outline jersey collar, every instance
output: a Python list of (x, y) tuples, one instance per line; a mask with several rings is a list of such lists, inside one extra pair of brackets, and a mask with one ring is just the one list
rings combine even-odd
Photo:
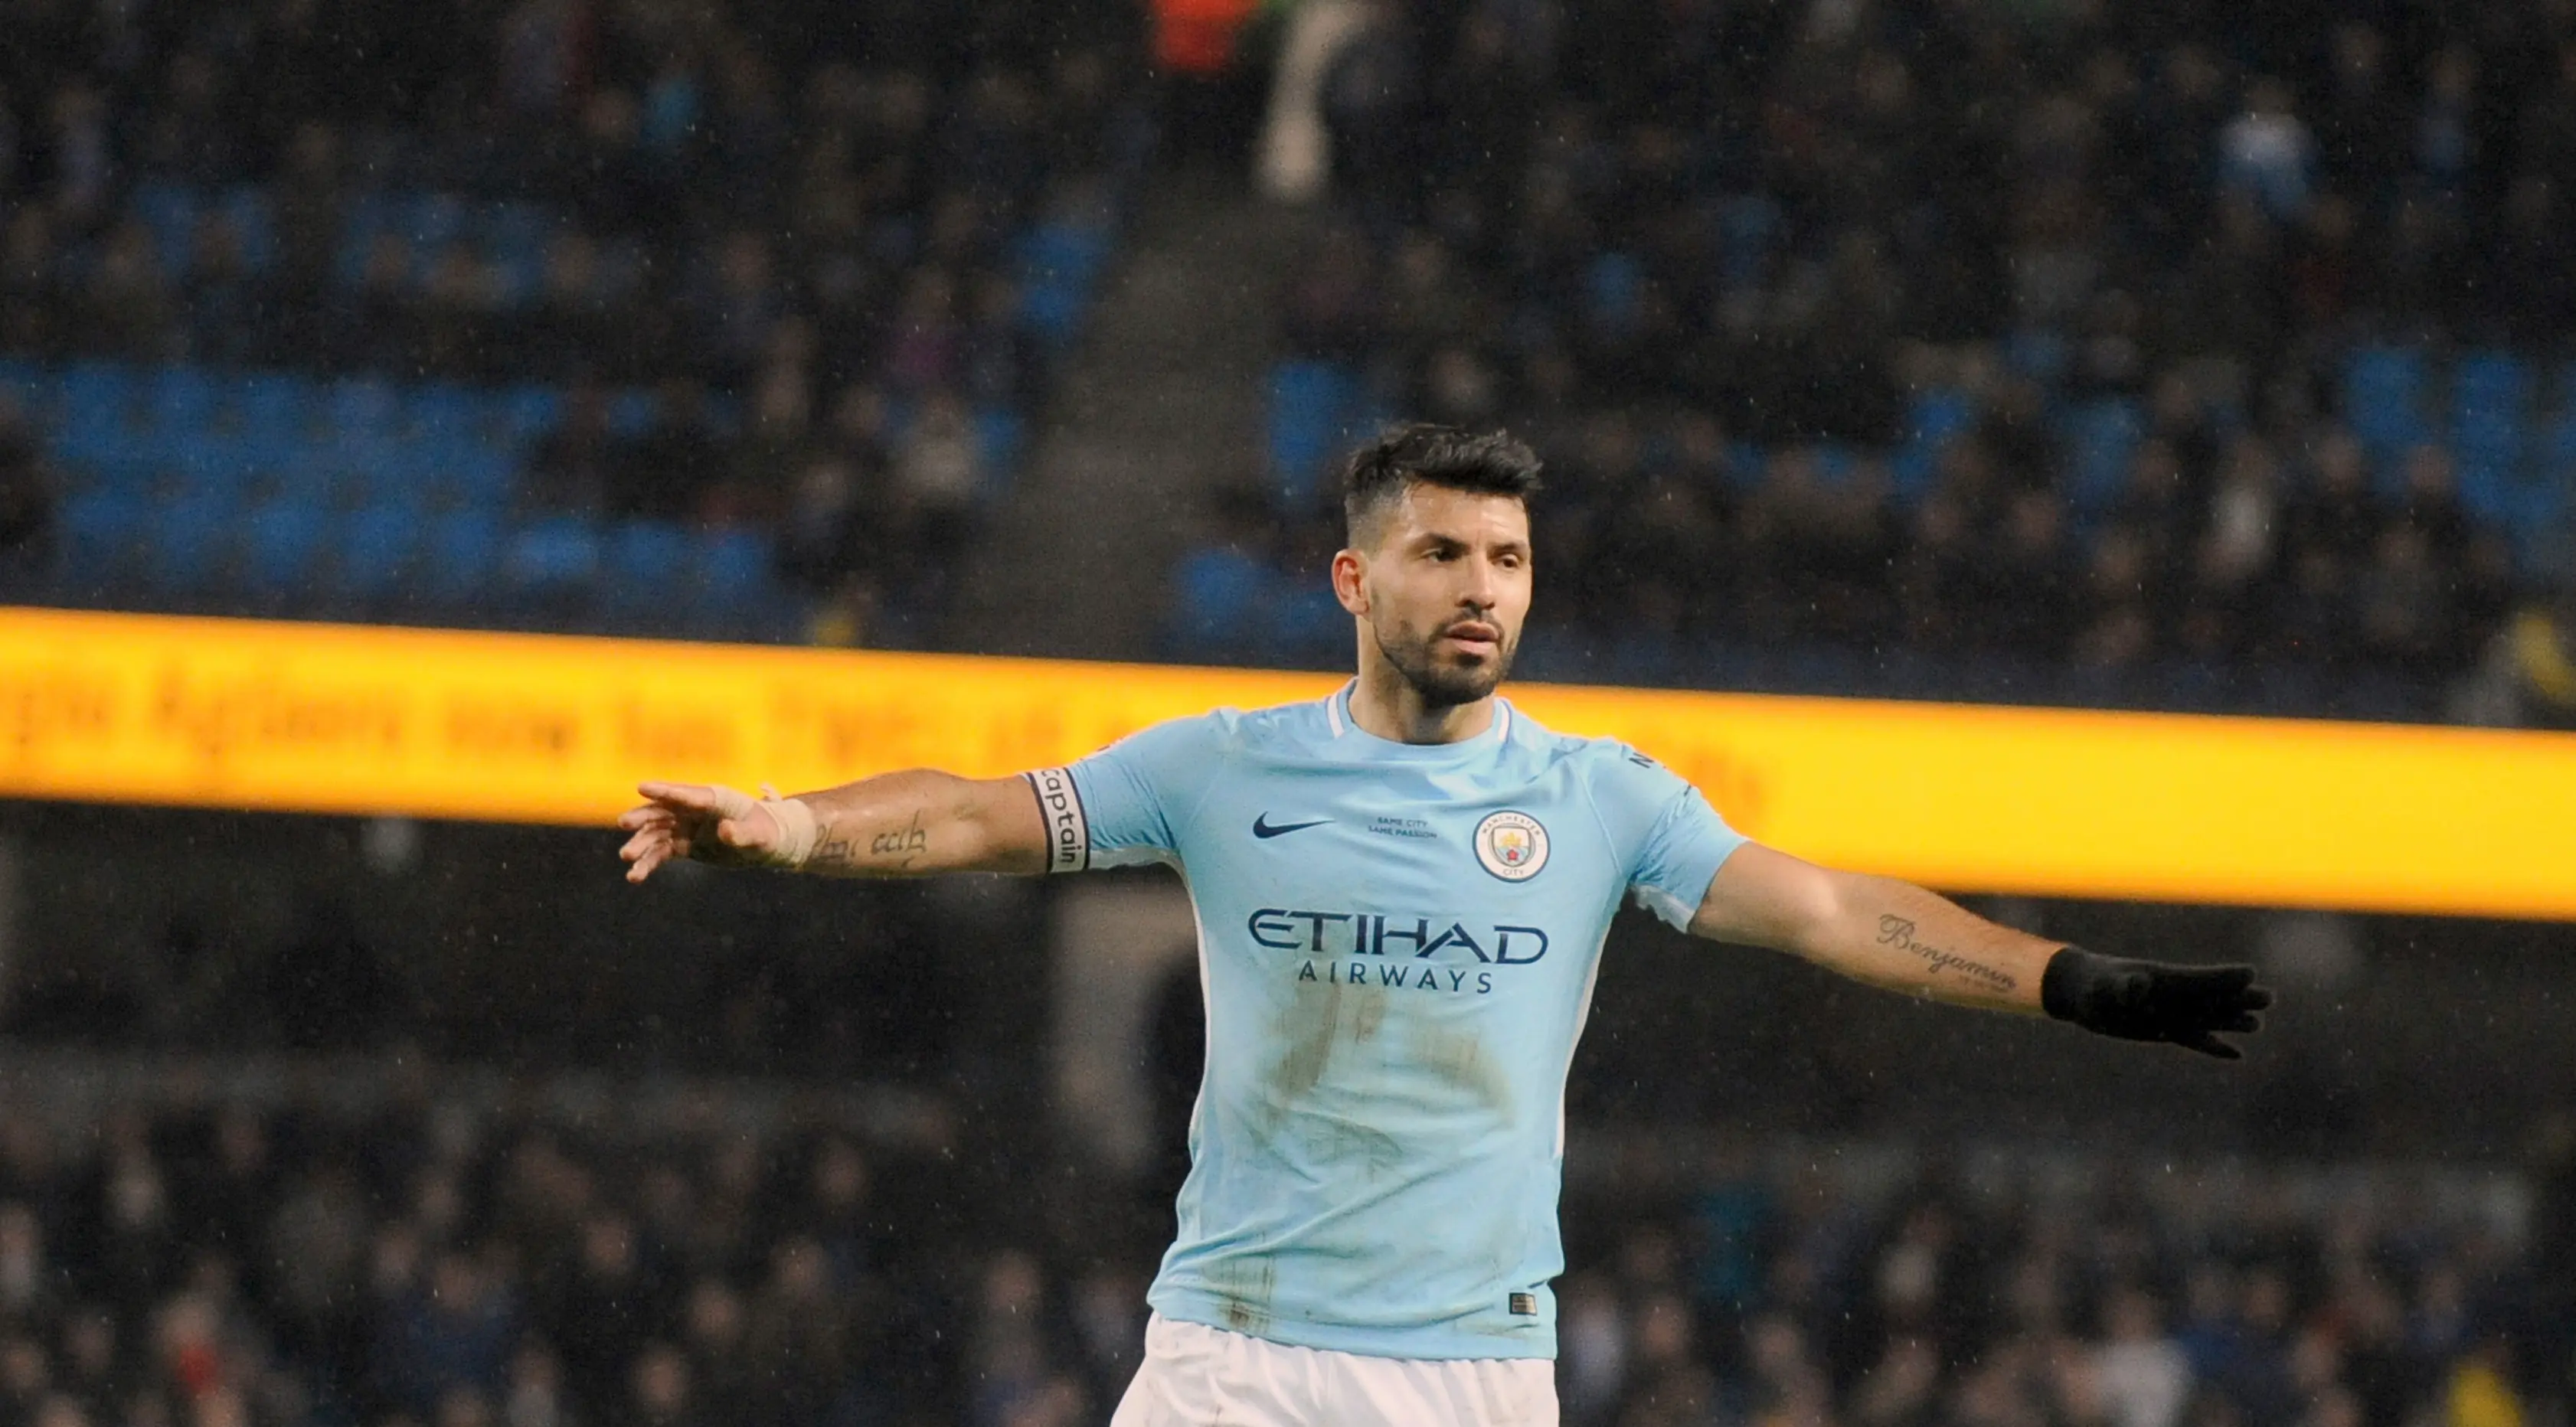
[(1354, 745), (1389, 752), (1401, 750), (1404, 756), (1443, 756), (1501, 746), (1508, 742), (1515, 718), (1510, 701), (1496, 697), (1494, 716), (1486, 730), (1469, 739), (1447, 744), (1409, 744), (1381, 738), (1359, 727), (1349, 709), (1349, 701), (1357, 686), (1355, 677), (1323, 701), (1333, 740), (1350, 740)]

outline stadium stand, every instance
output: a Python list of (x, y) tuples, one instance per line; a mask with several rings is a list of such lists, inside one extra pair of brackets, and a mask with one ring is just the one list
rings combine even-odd
[[(368, 1069), (330, 1074), (237, 1063), (211, 1077), (130, 1076), (111, 1063), (18, 1065), (11, 1088), (48, 1112), (10, 1115), (0, 1139), (0, 1412), (40, 1427), (97, 1423), (654, 1424), (951, 1424), (1050, 1427), (1100, 1421), (1133, 1370), (1143, 1322), (1136, 1263), (1101, 1250), (1066, 1199), (1002, 1210), (1008, 1189), (975, 1181), (958, 1160), (959, 1107), (940, 1098), (782, 1097), (746, 1085), (676, 1081), (613, 1095), (597, 1080)], [(1991, 1145), (1933, 1160), (1889, 1141), (1677, 1142), (1605, 1140), (1568, 1193), (1568, 1238), (1582, 1269), (1562, 1285), (1561, 1394), (1569, 1427), (1777, 1423), (2455, 1424), (2522, 1420), (2516, 1361), (2553, 1350), (2545, 1273), (2567, 1262), (2576, 1162), (2559, 1142), (2518, 1170), (2290, 1167)]]
[(239, 3), (81, 20), (68, 5), (16, 25), (0, 78), (0, 439), (9, 468), (7, 595), (70, 604), (765, 638), (805, 637), (814, 607), (869, 609), (873, 642), (919, 639), (978, 511), (1006, 489), (1050, 360), (1077, 332), (1145, 148), (1134, 106), (1111, 85), (1120, 32), (1080, 5), (1032, 19), (1002, 5), (965, 47), (919, 16), (595, 7)]
[[(1202, 552), (1181, 565), (1169, 648), (1194, 658), (1331, 662), (1343, 652), (1329, 610), (1297, 610), (1313, 540), (1278, 523), (1323, 520), (1329, 458), (1349, 434), (1395, 415), (1514, 426), (1549, 457), (1555, 492), (1539, 529), (1559, 624), (1531, 635), (1528, 674), (1745, 687), (2437, 718), (2514, 608), (2539, 606), (2572, 573), (2570, 317), (2559, 285), (2576, 91), (2563, 21), (2542, 4), (2494, 6), (2470, 22), (2415, 5), (2261, 24), (2235, 12), (1874, 7), (1803, 19), (1805, 8), (1609, 3), (1563, 24), (1549, 6), (1374, 6), (1323, 84), (1336, 181), (1324, 230), (1283, 285), (1262, 505), (1216, 533), (1239, 569)], [(1250, 652), (1207, 631), (1271, 628)]]

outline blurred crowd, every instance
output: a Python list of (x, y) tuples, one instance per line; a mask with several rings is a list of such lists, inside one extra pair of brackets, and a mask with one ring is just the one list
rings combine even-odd
[[(2533, 414), (2568, 404), (2557, 365), (2576, 322), (2560, 282), (2576, 180), (2576, 19), (2558, 4), (2178, 7), (1885, 4), (1549, 3), (1366, 3), (1319, 100), (1334, 139), (1332, 210), (1281, 300), (1289, 355), (1363, 372), (1377, 409), (1522, 432), (1550, 458), (1554, 590), (1612, 636), (1684, 628), (1938, 657), (1989, 649), (2037, 663), (2358, 666), (2420, 686), (2476, 664), (2508, 611), (2566, 577), (2565, 491), (2572, 474), (2551, 454), (2516, 445), (2491, 500), (2463, 500), (2448, 391), (2425, 391), (2421, 436), (2392, 441), (2350, 404), (2350, 356), (2367, 345), (2421, 352), (2437, 370), (2466, 349), (2515, 350), (2533, 369)], [(2118, 440), (2094, 440), (2086, 416), (2118, 412)], [(2557, 507), (2520, 489), (2526, 479), (2556, 486)]]
[[(179, 7), (37, 0), (12, 8), (0, 61), (0, 357), (50, 362), (87, 358), (553, 387), (568, 393), (563, 427), (539, 454), (524, 499), (538, 509), (772, 526), (781, 533), (789, 574), (827, 596), (936, 579), (988, 474), (967, 413), (1024, 409), (1042, 375), (1012, 243), (1044, 214), (1095, 215), (1114, 156), (1122, 97), (1114, 10), (1100, 5), (677, 6), (648, 0), (380, 3), (376, 0), (241, 0)], [(642, 392), (651, 417), (608, 436), (594, 418), (608, 388)]]
[[(0, 1421), (32, 1427), (359, 1424), (365, 1427), (565, 1427), (609, 1422), (1063, 1427), (1105, 1421), (1140, 1354), (1150, 1248), (1098, 1237), (1069, 1202), (1018, 1219), (965, 1193), (966, 1130), (935, 1106), (892, 1136), (811, 1103), (752, 1105), (716, 1090), (603, 1099), (537, 1081), (478, 1096), (400, 1076), (390, 1098), (166, 1088), (108, 1095), (77, 1121), (24, 1112), (0, 1120)], [(1721, 1148), (1688, 1172), (1583, 1177), (1565, 1211), (1574, 1272), (1560, 1283), (1560, 1392), (1569, 1426), (2246, 1427), (2533, 1427), (2564, 1419), (2576, 1185), (2563, 1144), (2526, 1173), (2173, 1163), (2064, 1151), (1927, 1166), (1893, 1146)]]
[(1577, 1205), (1567, 1216), (1576, 1269), (1561, 1285), (1560, 1389), (1570, 1427), (1743, 1423), (1769, 1427), (2038, 1427), (2199, 1427), (2522, 1424), (2565, 1420), (2576, 1301), (2566, 1288), (2576, 1184), (2564, 1146), (2553, 1141), (2531, 1178), (2508, 1192), (2405, 1170), (2285, 1170), (2079, 1154), (1940, 1168), (1905, 1159), (1863, 1175), (1837, 1156), (1727, 1149), (1647, 1203)]

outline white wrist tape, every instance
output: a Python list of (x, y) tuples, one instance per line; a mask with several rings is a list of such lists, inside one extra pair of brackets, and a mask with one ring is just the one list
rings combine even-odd
[(818, 841), (818, 821), (811, 807), (800, 799), (781, 797), (772, 785), (762, 784), (762, 805), (769, 810), (780, 831), (779, 845), (772, 854), (780, 864), (790, 869), (801, 868), (810, 857)]
[(763, 784), (763, 798), (756, 800), (741, 791), (720, 785), (714, 788), (721, 818), (738, 822), (747, 820), (755, 808), (767, 809), (779, 833), (776, 844), (758, 857), (760, 864), (792, 870), (800, 867), (809, 859), (818, 839), (818, 822), (811, 808), (800, 799), (781, 798), (773, 787)]

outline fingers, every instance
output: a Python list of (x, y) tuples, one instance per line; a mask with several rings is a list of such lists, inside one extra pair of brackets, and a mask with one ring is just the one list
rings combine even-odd
[(665, 807), (700, 812), (720, 811), (722, 799), (720, 791), (711, 785), (704, 785), (650, 781), (638, 785), (637, 791), (642, 796)]
[(2262, 987), (2249, 987), (2240, 998), (2239, 1004), (2249, 1010), (2261, 1010), (2269, 1008), (2273, 1004), (2274, 994), (2270, 989)]
[(2220, 1040), (2212, 1032), (2202, 1031), (2193, 1038), (2175, 1042), (2188, 1049), (2220, 1059), (2237, 1060), (2242, 1058), (2242, 1053), (2238, 1048)]
[(615, 825), (622, 829), (633, 831), (657, 824), (666, 825), (674, 821), (677, 815), (669, 808), (658, 804), (647, 804), (628, 810), (616, 819)]

